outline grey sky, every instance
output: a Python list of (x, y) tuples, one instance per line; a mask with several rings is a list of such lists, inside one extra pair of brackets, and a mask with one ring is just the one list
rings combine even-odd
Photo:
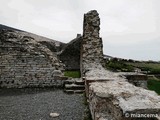
[(57, 40), (64, 42), (68, 42), (74, 38), (77, 33), (82, 33), (83, 19), (83, 14), (93, 9), (95, 9), (99, 12), (101, 20), (101, 29), (100, 34), (103, 39), (104, 45), (104, 53), (110, 55), (125, 58), (137, 59), (142, 60), (156, 60), (160, 61), (160, 56), (158, 53), (160, 50), (160, 13), (160, 0), (1, 0), (0, 9), (0, 23), (3, 24), (31, 32), (44, 36)]

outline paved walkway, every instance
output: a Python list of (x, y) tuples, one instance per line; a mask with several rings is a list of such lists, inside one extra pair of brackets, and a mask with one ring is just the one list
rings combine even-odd
[[(82, 120), (83, 115), (84, 113), (84, 109), (85, 107), (83, 103), (83, 95), (81, 94), (73, 94), (69, 95), (64, 93), (62, 90), (44, 89), (18, 89), (20, 90), (14, 89), (0, 89), (0, 120)], [(53, 112), (57, 112), (61, 115), (57, 118), (52, 118), (48, 115)]]

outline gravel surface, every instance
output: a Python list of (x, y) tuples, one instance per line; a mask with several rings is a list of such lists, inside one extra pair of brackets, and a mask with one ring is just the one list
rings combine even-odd
[[(0, 89), (0, 120), (82, 120), (84, 113), (85, 105), (84, 107), (83, 100), (83, 95), (81, 94), (65, 94), (62, 90), (46, 89), (32, 89), (26, 88), (28, 89)], [(60, 115), (59, 117), (55, 118), (50, 117), (50, 113), (59, 113)]]

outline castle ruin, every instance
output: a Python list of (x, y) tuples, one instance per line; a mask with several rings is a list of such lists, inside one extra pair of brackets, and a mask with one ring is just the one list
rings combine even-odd
[[(79, 56), (77, 58), (80, 60), (74, 65), (77, 65), (76, 70), (80, 65), (81, 72), (81, 76), (85, 82), (85, 91), (89, 102), (89, 106), (93, 120), (141, 120), (145, 119), (150, 120), (154, 119), (159, 120), (160, 110), (160, 97), (155, 92), (144, 89), (140, 87), (137, 87), (130, 83), (128, 81), (125, 77), (121, 76), (118, 74), (107, 70), (103, 67), (104, 63), (103, 58), (103, 47), (102, 40), (99, 35), (100, 25), (100, 20), (98, 12), (96, 10), (92, 10), (84, 15), (83, 35), (78, 37), (82, 38), (80, 40), (80, 50), (76, 50)], [(48, 86), (53, 87), (63, 87), (63, 83), (67, 78), (63, 76), (64, 65), (59, 59), (57, 54), (53, 52), (44, 45), (37, 42), (34, 38), (26, 36), (17, 31), (17, 32), (1, 30), (0, 35), (0, 87), (12, 88), (35, 87), (44, 87)], [(66, 59), (63, 54), (59, 56), (67, 63), (71, 63), (67, 57)], [(74, 56), (75, 54), (72, 55), (72, 60), (75, 60)], [(65, 54), (65, 50), (61, 52)], [(69, 47), (66, 47), (66, 51)], [(76, 40), (72, 42), (75, 43)]]
[(89, 106), (93, 120), (141, 120), (145, 119), (146, 120), (159, 119), (158, 117), (160, 114), (160, 96), (158, 96), (155, 92), (151, 91), (138, 87), (137, 87), (132, 84), (128, 82), (128, 80), (123, 77), (120, 76), (116, 73), (111, 72), (103, 68), (103, 61), (102, 40), (99, 36), (100, 24), (100, 20), (97, 11), (93, 10), (84, 15), (84, 24), (83, 39), (81, 47), (81, 66), (82, 66), (81, 70), (83, 75), (83, 79), (85, 80), (86, 94), (88, 98), (89, 102)]

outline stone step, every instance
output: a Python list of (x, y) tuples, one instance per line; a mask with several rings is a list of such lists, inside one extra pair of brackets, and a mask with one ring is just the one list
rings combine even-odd
[(85, 90), (64, 90), (65, 93), (72, 94), (80, 94), (85, 92)]
[(70, 84), (65, 84), (65, 89), (70, 90), (84, 90), (85, 88), (85, 86), (83, 85)]
[(84, 93), (86, 91), (84, 90), (75, 90), (74, 93)]
[(85, 83), (86, 82), (82, 81), (82, 79), (72, 79), (70, 80), (66, 80), (64, 83), (64, 92), (68, 93), (69, 94), (77, 94), (75, 93), (79, 94), (77, 93), (83, 93), (85, 89)]
[(68, 80), (64, 81), (64, 84), (72, 84), (76, 81), (72, 80)]
[(85, 85), (85, 82), (81, 80), (76, 80), (75, 83), (77, 85)]
[(67, 80), (63, 83), (66, 84), (74, 84), (72, 83), (79, 85), (84, 85), (85, 84), (84, 81), (80, 80), (76, 80), (72, 79), (73, 80)]

